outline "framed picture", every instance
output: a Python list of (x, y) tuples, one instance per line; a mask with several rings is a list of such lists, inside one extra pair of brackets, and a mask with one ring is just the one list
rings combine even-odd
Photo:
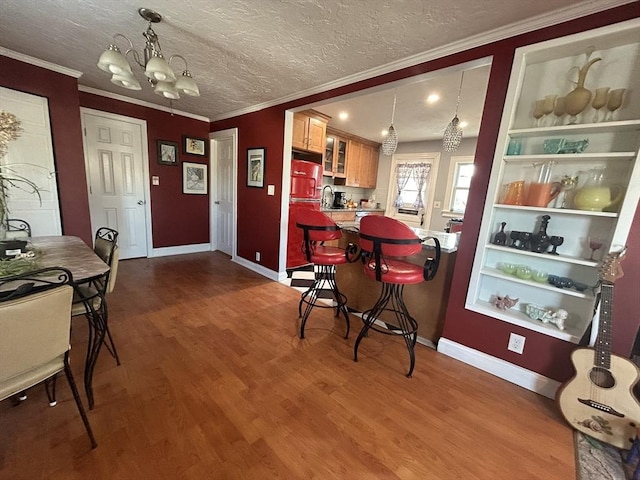
[(206, 156), (207, 150), (207, 140), (205, 139), (198, 138), (186, 136), (183, 136), (183, 152), (186, 154), (202, 156)]
[(183, 162), (182, 165), (183, 189), (183, 193), (188, 194), (207, 194), (207, 165), (205, 164), (192, 163), (188, 162)]
[(264, 187), (264, 176), (266, 156), (266, 148), (249, 148), (247, 151), (247, 161), (248, 167), (247, 182), (247, 186), (260, 188)]
[(171, 165), (178, 166), (178, 144), (175, 142), (166, 141), (162, 140), (157, 140), (158, 159), (158, 163), (164, 165)]

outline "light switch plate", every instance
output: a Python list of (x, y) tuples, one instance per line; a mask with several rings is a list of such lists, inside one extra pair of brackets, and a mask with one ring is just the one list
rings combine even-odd
[(275, 185), (268, 185), (267, 192), (268, 195), (271, 196), (275, 195)]
[(159, 176), (152, 176), (152, 185), (157, 185), (155, 186), (159, 185)]

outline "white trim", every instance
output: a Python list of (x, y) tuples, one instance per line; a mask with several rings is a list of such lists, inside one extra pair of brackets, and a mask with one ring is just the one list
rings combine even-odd
[(380, 66), (286, 96), (273, 100), (213, 117), (212, 122), (258, 111), (273, 106), (278, 105), (310, 96), (348, 85), (430, 61), (442, 58), (488, 44), (540, 29), (546, 28), (563, 22), (573, 20), (619, 6), (635, 2), (637, 0), (585, 0), (576, 4), (514, 23), (480, 34), (475, 35), (453, 43), (417, 54)]
[(78, 90), (82, 92), (93, 94), (105, 97), (124, 102), (138, 105), (190, 118), (210, 123), (210, 118), (190, 113), (155, 104), (145, 101), (105, 91), (82, 85), (78, 85)]
[(286, 279), (286, 265), (288, 245), (289, 209), (291, 164), (292, 152), (293, 120), (293, 112), (290, 110), (285, 111), (284, 134), (283, 155), (282, 166), (283, 164), (281, 185), (282, 193), (281, 197), (280, 228), (279, 263), (278, 267), (280, 275), (284, 274)]
[(232, 232), (232, 251), (231, 258), (234, 262), (237, 257), (237, 176), (238, 154), (238, 128), (232, 128), (209, 133), (210, 145), (210, 211), (210, 233), (211, 251), (217, 250), (217, 236), (215, 230), (218, 225), (218, 216), (215, 202), (217, 195), (217, 168), (218, 164), (216, 155), (217, 151), (215, 143), (219, 139), (231, 137), (233, 143), (232, 176), (233, 194), (232, 221), (233, 225)]
[(438, 341), (437, 351), (479, 369), (527, 389), (549, 398), (555, 398), (556, 393), (561, 384), (557, 381), (521, 367), (450, 340), (442, 336)]
[(150, 251), (148, 258), (152, 258), (159, 257), (176, 255), (196, 253), (209, 252), (211, 249), (211, 245), (208, 243), (204, 243), (202, 244), (196, 244), (176, 246), (165, 247), (155, 248)]
[(242, 257), (238, 256), (232, 261), (238, 264), (261, 275), (270, 279), (274, 281), (281, 282), (287, 278), (286, 271), (284, 274), (276, 272), (263, 266), (250, 261)]
[(0, 46), (0, 55), (20, 61), (29, 64), (46, 69), (69, 76), (76, 78), (82, 77), (83, 73), (82, 72), (65, 67), (43, 60), (18, 52), (16, 52)]

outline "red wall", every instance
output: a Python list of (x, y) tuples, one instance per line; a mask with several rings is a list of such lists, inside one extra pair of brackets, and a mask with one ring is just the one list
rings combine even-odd
[(77, 79), (6, 57), (0, 55), (0, 86), (48, 98), (53, 145), (55, 166), (57, 174), (63, 233), (80, 237), (89, 245), (93, 244), (88, 203), (81, 132)]
[[(488, 56), (493, 59), (482, 124), (477, 143), (475, 170), (452, 285), (443, 335), (449, 339), (560, 381), (566, 380), (573, 372), (568, 356), (574, 345), (488, 317), (465, 310), (464, 305), (495, 148), (514, 52), (518, 47), (638, 17), (637, 3), (627, 5), (446, 57), (312, 96), (262, 111), (212, 123), (211, 131), (235, 127), (239, 128), (239, 197), (251, 194), (251, 201), (256, 199), (265, 201), (262, 210), (249, 209), (240, 215), (238, 221), (239, 240), (244, 246), (238, 250), (239, 255), (253, 262), (254, 254), (253, 249), (261, 245), (265, 266), (277, 270), (277, 257), (279, 230), (279, 199), (268, 200), (265, 189), (254, 196), (244, 185), (246, 169), (243, 152), (246, 147), (268, 145), (267, 182), (280, 185), (284, 136), (284, 110), (336, 96)], [(627, 275), (617, 282), (615, 293), (614, 330), (614, 351), (627, 356), (640, 322), (637, 288), (640, 272), (640, 253), (637, 236), (640, 232), (640, 219), (637, 211), (630, 237), (630, 251), (623, 265)], [(507, 351), (506, 347), (510, 331), (526, 335), (527, 341), (524, 355), (519, 355)], [(253, 239), (242, 239), (246, 232), (256, 232)], [(268, 244), (275, 250), (269, 252), (263, 250)], [(252, 207), (242, 200), (243, 208)]]
[[(209, 123), (202, 121), (154, 109), (84, 92), (79, 92), (80, 106), (145, 120), (147, 124), (147, 128), (150, 176), (160, 176), (160, 185), (151, 185), (151, 199), (153, 242), (154, 248), (183, 245), (209, 243), (209, 195), (182, 194), (182, 169), (180, 164), (184, 161), (207, 164), (209, 158), (182, 153), (182, 135), (208, 139)], [(180, 166), (160, 165), (157, 161), (157, 143), (159, 139), (178, 143)]]

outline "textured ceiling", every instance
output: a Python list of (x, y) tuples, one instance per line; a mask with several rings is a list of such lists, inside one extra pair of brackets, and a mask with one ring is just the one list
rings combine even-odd
[[(536, 2), (524, 0), (268, 0), (170, 0), (2, 0), (0, 7), (0, 46), (82, 72), (79, 84), (166, 106), (168, 102), (157, 95), (145, 84), (140, 92), (125, 90), (110, 83), (109, 76), (96, 67), (97, 59), (110, 42), (113, 33), (122, 33), (129, 37), (138, 49), (143, 45), (142, 33), (147, 23), (136, 13), (139, 7), (152, 8), (163, 15), (163, 21), (154, 27), (166, 56), (176, 53), (184, 55), (200, 87), (201, 97), (182, 99), (173, 103), (176, 109), (216, 119), (253, 106), (283, 98), (427, 51), (559, 9), (579, 4), (592, 9), (628, 2), (621, 0), (547, 0)], [(447, 106), (450, 117), (455, 106)], [(136, 72), (138, 79), (144, 81), (141, 72)]]

